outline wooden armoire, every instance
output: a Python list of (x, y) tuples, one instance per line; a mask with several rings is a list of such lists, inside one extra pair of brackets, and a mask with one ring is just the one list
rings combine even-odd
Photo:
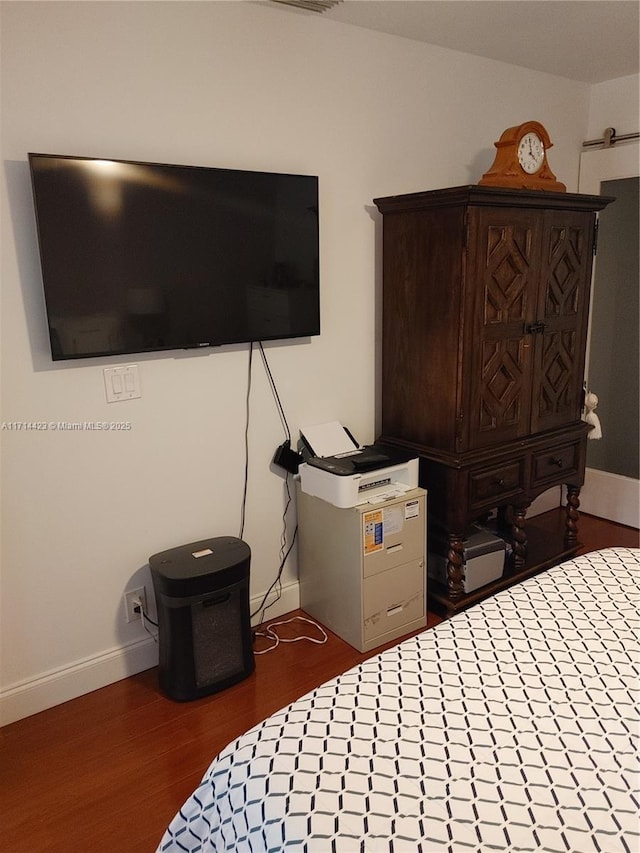
[[(383, 216), (382, 432), (378, 443), (416, 452), (420, 459), (420, 483), (428, 492), (430, 534), (445, 540), (447, 553), (447, 585), (430, 584), (430, 598), (450, 614), (528, 575), (555, 564), (578, 550), (579, 491), (583, 483), (588, 427), (581, 419), (590, 286), (598, 213), (612, 198), (535, 190), (514, 190), (474, 185), (374, 199)], [(501, 536), (511, 544), (511, 556), (501, 579), (467, 595), (464, 591), (464, 543), (471, 524), (494, 517)], [(557, 536), (536, 536), (526, 523), (526, 512), (534, 497), (561, 483), (567, 487), (565, 522)]]

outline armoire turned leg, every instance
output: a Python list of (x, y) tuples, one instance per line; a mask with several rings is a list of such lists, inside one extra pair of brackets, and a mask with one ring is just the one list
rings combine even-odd
[(580, 503), (579, 499), (580, 491), (580, 487), (567, 485), (567, 501), (565, 511), (565, 546), (570, 549), (578, 544), (578, 532), (579, 510)]
[(513, 506), (511, 509), (511, 533), (513, 545), (513, 564), (516, 571), (524, 568), (526, 560), (527, 548), (527, 536), (525, 528), (525, 519), (527, 510), (530, 504), (528, 503), (520, 506)]
[(463, 595), (464, 589), (464, 537), (460, 534), (456, 534), (450, 533), (448, 539), (448, 543), (449, 547), (447, 557), (447, 581), (449, 596), (452, 600), (457, 600)]

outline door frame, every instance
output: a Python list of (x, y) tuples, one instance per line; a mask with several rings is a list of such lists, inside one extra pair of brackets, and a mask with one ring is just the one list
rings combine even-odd
[[(640, 481), (613, 473), (587, 468), (585, 474), (585, 482), (580, 495), (581, 511), (622, 524), (637, 528), (640, 521)], [(612, 180), (637, 177), (640, 171), (639, 164), (640, 142), (620, 143), (608, 148), (584, 151), (580, 158), (579, 193), (601, 195), (601, 182)], [(593, 299), (590, 299), (585, 370), (585, 380), (588, 386), (590, 359)], [(595, 259), (592, 280), (592, 297), (596, 263)]]

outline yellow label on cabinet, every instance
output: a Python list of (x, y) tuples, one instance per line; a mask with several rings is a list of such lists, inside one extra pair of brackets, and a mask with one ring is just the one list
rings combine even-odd
[(384, 534), (383, 511), (380, 509), (363, 514), (364, 536), (364, 555), (382, 551), (384, 548)]

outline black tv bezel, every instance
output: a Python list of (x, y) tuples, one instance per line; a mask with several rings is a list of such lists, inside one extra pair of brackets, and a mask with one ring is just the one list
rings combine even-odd
[[(260, 342), (303, 340), (321, 335), (320, 271), (319, 175), (293, 172), (274, 172), (262, 170), (161, 162), (122, 158), (28, 152), (27, 156), (29, 168), (36, 229), (37, 247), (40, 266), (42, 291), (44, 296), (45, 310), (51, 357), (54, 362), (59, 361), (81, 360), (145, 354), (214, 350), (224, 347), (240, 346)], [(297, 178), (307, 178), (316, 182), (316, 229), (318, 252), (317, 256), (318, 272), (315, 290), (317, 307), (315, 314), (316, 321), (311, 328), (289, 334), (276, 334), (257, 337), (246, 336), (191, 344), (171, 344), (166, 346), (130, 347), (83, 353), (66, 354), (55, 351), (52, 335), (51, 317), (47, 295), (47, 286), (45, 280), (45, 266), (40, 235), (41, 224), (38, 210), (33, 163), (35, 159), (93, 162), (100, 161), (155, 168), (193, 171), (246, 174)]]

